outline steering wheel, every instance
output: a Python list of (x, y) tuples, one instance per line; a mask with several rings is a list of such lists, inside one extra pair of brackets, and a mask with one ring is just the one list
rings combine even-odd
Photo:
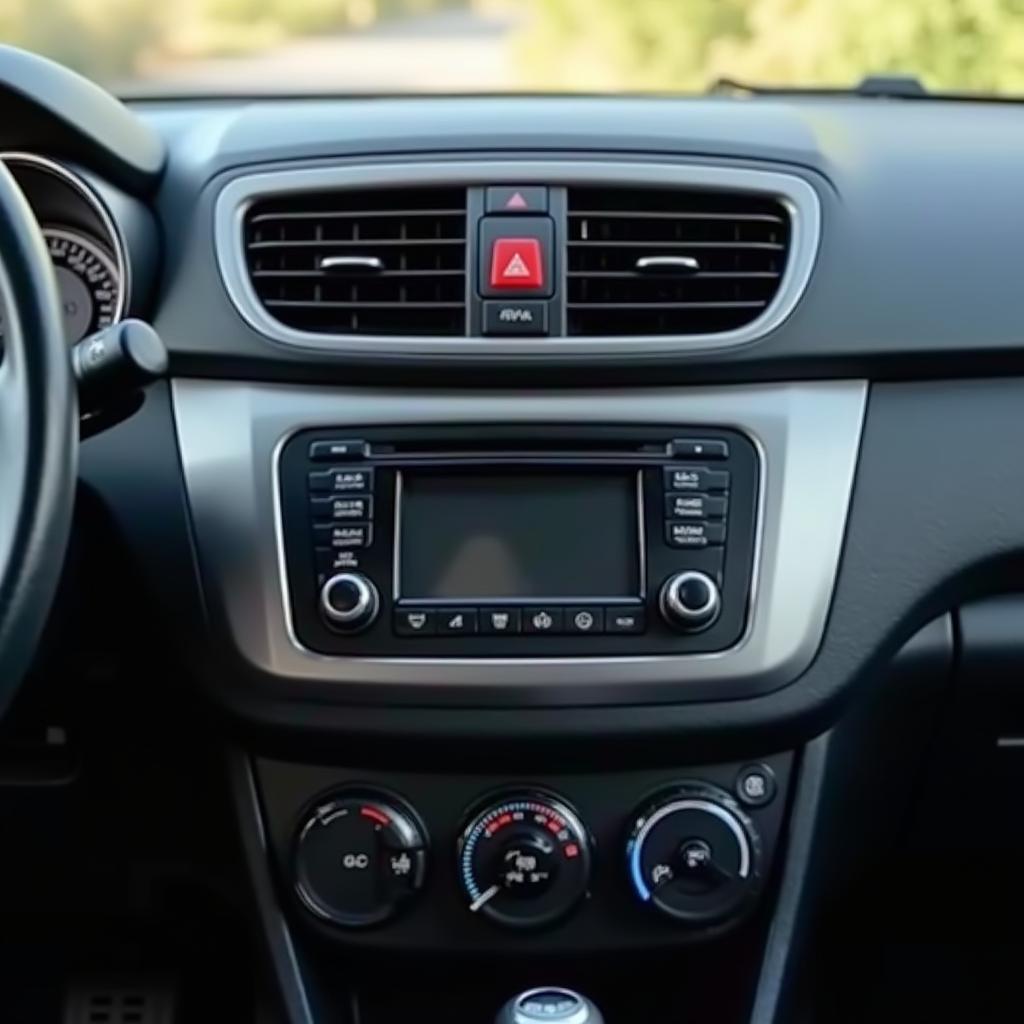
[(61, 310), (52, 264), (30, 207), (7, 168), (0, 162), (0, 295), (5, 313), (0, 375), (0, 716), (6, 711), (32, 660), (56, 593), (69, 539), (77, 478), (78, 416), (69, 352), (64, 336)]

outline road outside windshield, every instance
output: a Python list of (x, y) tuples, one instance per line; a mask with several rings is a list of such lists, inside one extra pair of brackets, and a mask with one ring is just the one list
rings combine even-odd
[(120, 93), (140, 95), (290, 93), (577, 91), (704, 91), (715, 79), (726, 77), (763, 85), (851, 86), (869, 74), (914, 74), (929, 90), (1024, 94), (1024, 0), (355, 0), (0, 0), (0, 38), (70, 65)]

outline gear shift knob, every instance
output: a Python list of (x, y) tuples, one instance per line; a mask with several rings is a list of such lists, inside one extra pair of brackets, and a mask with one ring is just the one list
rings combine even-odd
[(503, 1006), (496, 1020), (496, 1024), (540, 1024), (545, 1021), (551, 1024), (604, 1024), (603, 1015), (589, 999), (571, 990), (554, 987), (546, 987), (529, 990), (515, 997)]

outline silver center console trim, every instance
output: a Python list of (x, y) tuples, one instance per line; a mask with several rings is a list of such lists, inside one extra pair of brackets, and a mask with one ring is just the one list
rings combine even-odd
[[(794, 680), (810, 664), (821, 642), (837, 571), (856, 466), (868, 389), (864, 380), (710, 388), (544, 392), (409, 392), (176, 379), (172, 385), (176, 426), (208, 608), (215, 626), (225, 625), (231, 645), (251, 667), (285, 681), (335, 684), (344, 699), (390, 701), (433, 699), (508, 704), (513, 689), (517, 704), (649, 703), (748, 696), (778, 688)], [(345, 658), (317, 654), (300, 645), (292, 628), (281, 531), (276, 459), (285, 440), (298, 429), (330, 426), (346, 430), (381, 425), (498, 423), (660, 424), (736, 428), (751, 437), (760, 450), (762, 468), (754, 578), (746, 634), (734, 648), (713, 654), (595, 658)]]
[[(525, 356), (702, 352), (746, 344), (772, 332), (788, 318), (805, 290), (816, 259), (821, 229), (820, 201), (812, 185), (794, 174), (728, 166), (712, 166), (665, 162), (568, 160), (505, 160), (497, 161), (449, 161), (365, 164), (283, 170), (240, 176), (227, 183), (217, 197), (214, 218), (215, 251), (226, 290), (239, 313), (254, 329), (272, 341), (292, 346), (361, 355), (420, 354)], [(790, 218), (790, 250), (776, 296), (760, 316), (740, 329), (710, 334), (613, 337), (490, 338), (322, 334), (289, 328), (268, 313), (256, 294), (249, 275), (244, 244), (244, 216), (252, 204), (262, 198), (322, 190), (372, 187), (494, 184), (512, 180), (522, 184), (640, 186), (736, 191), (776, 198), (787, 208)]]

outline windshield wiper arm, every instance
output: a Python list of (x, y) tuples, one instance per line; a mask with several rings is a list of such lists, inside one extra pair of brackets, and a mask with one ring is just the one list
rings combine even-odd
[(730, 77), (720, 77), (714, 80), (707, 90), (709, 94), (737, 94), (753, 96), (815, 96), (854, 96), (870, 98), (887, 98), (910, 99), (928, 97), (928, 91), (919, 79), (910, 75), (869, 75), (853, 88), (773, 86), (749, 83)]

